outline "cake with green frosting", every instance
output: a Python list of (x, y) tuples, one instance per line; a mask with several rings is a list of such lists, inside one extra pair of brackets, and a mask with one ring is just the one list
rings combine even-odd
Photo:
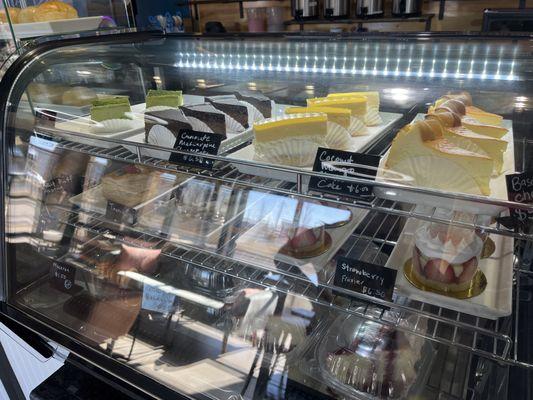
[(126, 114), (131, 112), (131, 108), (128, 97), (121, 96), (117, 97), (107, 98), (96, 100), (92, 102), (91, 111), (91, 119), (98, 122), (106, 120), (117, 119), (130, 119)]
[(163, 106), (168, 107), (177, 108), (183, 104), (183, 96), (181, 91), (161, 90), (149, 90), (146, 97), (146, 108), (149, 108), (159, 106)]

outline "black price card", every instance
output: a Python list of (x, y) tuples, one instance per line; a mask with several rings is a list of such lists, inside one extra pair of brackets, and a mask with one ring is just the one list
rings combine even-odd
[(51, 286), (61, 291), (71, 293), (75, 288), (75, 278), (76, 268), (69, 264), (61, 262), (53, 261), (50, 273), (50, 278)]
[[(529, 203), (533, 205), (533, 173), (529, 172), (525, 172), (523, 173), (519, 173), (507, 175), (506, 178), (508, 197), (510, 201), (521, 203)], [(528, 226), (533, 222), (533, 211), (520, 209), (510, 209), (511, 218), (517, 225)]]
[[(335, 175), (362, 178), (371, 180), (375, 179), (380, 161), (380, 157), (372, 155), (356, 153), (338, 150), (322, 148), (320, 147), (317, 152), (313, 167), (313, 171), (326, 173)], [(373, 196), (372, 184), (368, 184), (351, 182), (322, 177), (313, 177), (310, 178), (309, 189), (317, 191), (352, 197), (365, 200), (371, 200)]]
[[(186, 129), (182, 129), (178, 134), (174, 147), (177, 150), (186, 151), (192, 153), (202, 153), (206, 154), (217, 155), (223, 136), (217, 134), (197, 131)], [(171, 162), (207, 169), (212, 169), (214, 162), (214, 160), (203, 157), (199, 154), (182, 154), (172, 153), (170, 157)]]
[(106, 210), (106, 219), (118, 223), (122, 223), (133, 224), (137, 222), (137, 210), (108, 200)]
[(389, 301), (391, 301), (396, 279), (397, 271), (393, 269), (369, 263), (363, 261), (355, 260), (343, 257), (338, 257), (334, 281), (335, 286), (354, 291), (367, 295)]
[(57, 112), (52, 110), (41, 109), (37, 109), (35, 113), (35, 125), (38, 125), (48, 127), (54, 127), (57, 117)]

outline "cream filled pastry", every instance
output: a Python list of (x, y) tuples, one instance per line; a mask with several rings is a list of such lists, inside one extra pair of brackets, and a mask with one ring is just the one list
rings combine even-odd
[(445, 292), (462, 291), (468, 289), (478, 268), (479, 259), (483, 246), (482, 240), (475, 232), (466, 229), (433, 223), (419, 228), (415, 234), (415, 244), (413, 252), (413, 272), (417, 279), (426, 286)]
[(309, 114), (298, 114), (288, 115), (278, 118), (267, 119), (263, 121), (254, 124), (254, 143), (256, 155), (259, 159), (279, 164), (298, 166), (304, 166), (311, 165), (314, 159), (318, 147), (324, 145), (327, 132), (327, 115), (322, 113), (313, 113)]

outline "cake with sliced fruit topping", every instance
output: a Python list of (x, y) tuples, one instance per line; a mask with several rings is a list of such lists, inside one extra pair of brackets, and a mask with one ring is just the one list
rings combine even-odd
[(297, 258), (302, 258), (316, 255), (317, 252), (321, 252), (327, 244), (326, 243), (326, 236), (325, 225), (319, 225), (315, 227), (296, 226), (292, 225), (284, 232), (286, 235), (287, 243), (282, 252)]
[(149, 90), (146, 96), (146, 108), (149, 109), (155, 107), (160, 107), (177, 108), (183, 104), (183, 98), (182, 91), (162, 90)]
[(443, 292), (455, 292), (468, 290), (478, 269), (479, 260), (483, 247), (483, 241), (474, 231), (458, 227), (435, 223), (423, 226), (415, 232), (415, 243), (412, 261), (413, 265), (412, 272), (417, 280), (425, 286)]

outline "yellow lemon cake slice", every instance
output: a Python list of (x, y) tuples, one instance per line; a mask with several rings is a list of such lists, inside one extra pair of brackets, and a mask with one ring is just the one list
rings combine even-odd
[(256, 155), (260, 159), (278, 164), (297, 166), (307, 166), (312, 164), (318, 147), (324, 145), (327, 132), (327, 115), (324, 113), (312, 113), (308, 114), (298, 114), (286, 115), (282, 117), (268, 119), (254, 123), (253, 127), (254, 135), (254, 144)]
[(285, 114), (296, 114), (319, 113), (323, 113), (327, 115), (328, 120), (337, 124), (348, 130), (350, 124), (351, 110), (343, 108), (325, 107), (319, 107), (311, 106), (309, 107), (289, 107), (285, 109)]

